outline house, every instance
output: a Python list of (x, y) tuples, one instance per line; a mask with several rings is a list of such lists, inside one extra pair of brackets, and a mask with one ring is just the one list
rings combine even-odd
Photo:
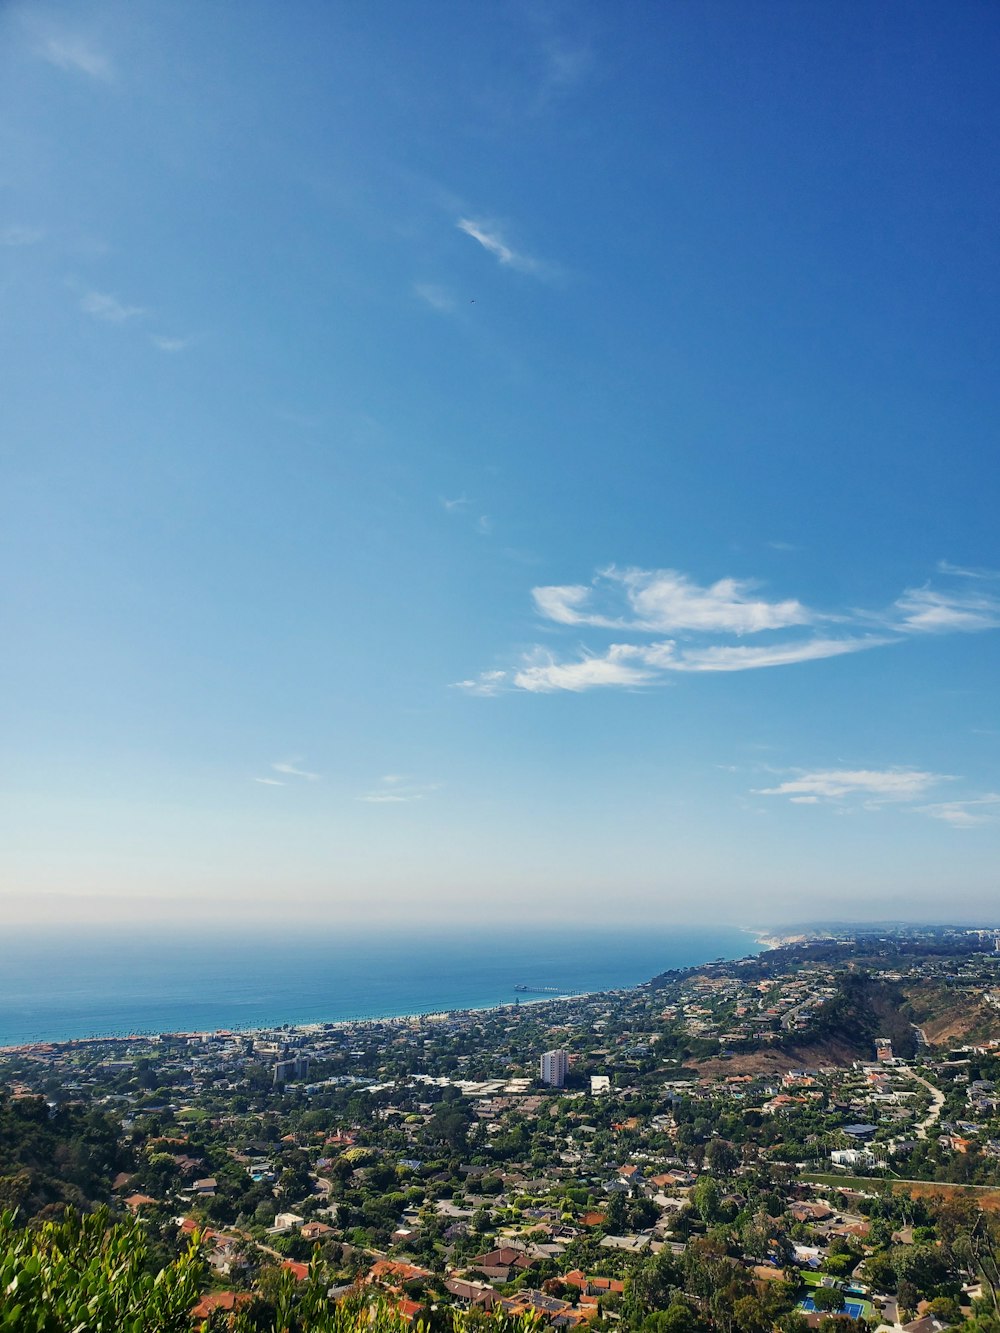
[(365, 1280), (370, 1284), (377, 1283), (392, 1287), (400, 1287), (406, 1282), (433, 1276), (429, 1270), (401, 1261), (382, 1259), (375, 1262), (369, 1271)]
[(157, 1200), (147, 1195), (139, 1193), (135, 1193), (125, 1198), (123, 1201), (125, 1205), (133, 1215), (137, 1215), (142, 1207), (157, 1204)]
[(823, 1220), (833, 1216), (833, 1210), (823, 1203), (798, 1202), (791, 1205), (789, 1211), (793, 1218), (799, 1222), (810, 1223)]
[(253, 1293), (228, 1291), (207, 1293), (190, 1311), (192, 1321), (208, 1319), (215, 1311), (226, 1313), (233, 1313), (253, 1301)]
[(300, 1226), (300, 1233), (303, 1238), (309, 1241), (320, 1240), (327, 1236), (334, 1234), (334, 1229), (326, 1224), (318, 1221), (311, 1221)]
[(467, 1280), (450, 1278), (445, 1280), (444, 1287), (456, 1300), (467, 1307), (476, 1306), (488, 1311), (492, 1310), (498, 1299), (498, 1295), (494, 1288), (486, 1284)]
[(830, 1158), (834, 1165), (850, 1167), (872, 1167), (876, 1165), (875, 1155), (867, 1149), (845, 1149), (831, 1151)]
[(614, 1293), (619, 1294), (624, 1293), (624, 1283), (618, 1279), (602, 1276), (587, 1276), (578, 1268), (563, 1275), (562, 1280), (564, 1284), (578, 1288), (584, 1296), (597, 1297)]

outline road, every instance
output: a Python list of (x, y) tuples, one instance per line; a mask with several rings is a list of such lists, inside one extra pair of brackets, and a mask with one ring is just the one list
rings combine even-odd
[(931, 1093), (933, 1099), (933, 1103), (927, 1116), (915, 1128), (916, 1136), (920, 1139), (926, 1139), (928, 1129), (939, 1119), (945, 1100), (945, 1096), (937, 1087), (921, 1076), (911, 1067), (907, 1066), (906, 1071), (909, 1076)]

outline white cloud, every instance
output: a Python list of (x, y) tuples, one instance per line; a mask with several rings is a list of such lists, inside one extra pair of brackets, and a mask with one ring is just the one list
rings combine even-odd
[(927, 587), (905, 590), (894, 606), (900, 615), (899, 625), (903, 630), (925, 633), (976, 632), (1000, 626), (1000, 599), (985, 592), (939, 592)]
[(144, 315), (148, 312), (142, 307), (125, 305), (113, 295), (96, 291), (88, 291), (80, 298), (80, 308), (86, 313), (99, 320), (119, 324), (124, 323)]
[(961, 799), (914, 805), (938, 785), (960, 781), (955, 776), (904, 767), (885, 769), (837, 769), (796, 772), (776, 786), (754, 790), (756, 796), (784, 796), (793, 804), (828, 805), (842, 813), (858, 803), (866, 809), (878, 809), (889, 804), (903, 805), (915, 812), (946, 823), (955, 828), (971, 828), (1000, 822), (1000, 794), (993, 792)]
[(279, 780), (265, 777), (255, 777), (254, 781), (263, 785), (280, 786), (288, 785)]
[(918, 812), (947, 823), (956, 828), (969, 828), (996, 823), (1000, 815), (1000, 794), (989, 793), (979, 797), (959, 801), (938, 803), (917, 807)]
[(634, 665), (626, 660), (627, 654), (616, 653), (616, 648), (625, 646), (613, 646), (607, 655), (591, 657), (569, 663), (548, 662), (525, 666), (514, 674), (514, 684), (519, 689), (535, 693), (545, 693), (563, 690), (579, 692), (602, 686), (637, 686), (650, 683), (654, 674), (641, 666)]
[(454, 687), (462, 690), (467, 693), (483, 696), (492, 696), (502, 692), (508, 678), (508, 672), (503, 670), (493, 670), (483, 672), (477, 677), (455, 682)]
[(452, 293), (436, 283), (413, 283), (413, 291), (416, 296), (436, 312), (446, 314), (454, 313), (457, 308), (457, 302)]
[(174, 337), (159, 335), (151, 335), (150, 340), (155, 347), (166, 353), (175, 354), (185, 350), (192, 344), (193, 339), (188, 337)]
[[(613, 566), (600, 572), (590, 587), (583, 585), (539, 587), (531, 590), (537, 609), (546, 617), (564, 624), (624, 627), (659, 632), (711, 631), (743, 634), (810, 624), (820, 617), (795, 599), (773, 602), (754, 595), (756, 582), (726, 578), (704, 587), (675, 570), (618, 569)], [(611, 613), (586, 609), (594, 593), (605, 602), (612, 601)]]
[(845, 797), (862, 796), (877, 804), (892, 801), (911, 801), (924, 795), (929, 788), (952, 779), (945, 775), (908, 768), (892, 768), (883, 770), (860, 769), (856, 770), (840, 769), (800, 773), (774, 787), (754, 790), (756, 795), (786, 796), (800, 803), (815, 803), (821, 800), (838, 800)]
[(995, 580), (1000, 578), (1000, 571), (984, 568), (972, 568), (960, 566), (946, 560), (939, 560), (937, 567), (938, 571), (948, 575), (971, 579)]
[(670, 640), (649, 644), (619, 643), (611, 645), (604, 653), (587, 653), (577, 660), (561, 661), (540, 647), (528, 656), (525, 665), (511, 673), (495, 670), (473, 680), (459, 682), (459, 687), (471, 693), (489, 695), (501, 692), (510, 683), (514, 688), (534, 693), (567, 690), (577, 693), (604, 685), (634, 687), (662, 683), (670, 673), (731, 672), (783, 665), (860, 651), (885, 641), (873, 639), (815, 639), (762, 646), (723, 645), (703, 648), (685, 648)]
[(0, 230), (0, 246), (9, 247), (23, 247), (37, 244), (42, 240), (45, 234), (41, 229), (22, 225), (12, 224)]
[(271, 769), (286, 776), (292, 776), (311, 781), (319, 781), (322, 775), (298, 767), (300, 760), (298, 758), (291, 760), (272, 763)]
[[(634, 687), (662, 682), (669, 673), (724, 673), (785, 666), (854, 654), (906, 641), (918, 634), (983, 631), (1000, 627), (1000, 599), (977, 586), (942, 591), (928, 587), (907, 589), (889, 609), (876, 613), (818, 611), (796, 598), (773, 600), (762, 595), (757, 581), (727, 577), (704, 586), (677, 570), (609, 567), (598, 571), (591, 582), (535, 586), (531, 593), (537, 613), (552, 626), (626, 631), (629, 636), (669, 632), (673, 637), (653, 642), (618, 642), (599, 650), (586, 644), (579, 657), (566, 661), (550, 650), (534, 649), (520, 666), (459, 683), (468, 692), (490, 695), (512, 688), (534, 692), (581, 691), (601, 686)], [(980, 580), (991, 575), (948, 568), (946, 572)], [(750, 635), (759, 636), (753, 644), (738, 641)], [(775, 639), (777, 631), (797, 631)]]
[(38, 54), (49, 63), (61, 69), (84, 74), (93, 79), (107, 82), (113, 78), (114, 70), (109, 57), (84, 37), (67, 33), (50, 33), (42, 39), (38, 47)]
[(621, 572), (612, 569), (605, 573), (608, 578), (620, 580), (627, 592), (629, 602), (641, 627), (658, 631), (707, 630), (744, 634), (813, 623), (817, 617), (797, 600), (770, 602), (751, 595), (757, 584), (730, 578), (722, 579), (707, 587), (700, 587), (685, 576), (671, 570), (647, 571), (632, 569)]
[(432, 783), (416, 783), (401, 774), (389, 774), (382, 777), (379, 786), (358, 796), (358, 800), (373, 804), (400, 804), (421, 801), (440, 788), (440, 784)]
[(476, 241), (502, 265), (526, 273), (540, 274), (542, 267), (538, 261), (522, 253), (517, 252), (507, 244), (498, 228), (493, 224), (487, 221), (462, 218), (455, 224), (459, 229)]
[(584, 585), (541, 586), (532, 589), (532, 595), (537, 609), (541, 615), (560, 624), (573, 625), (599, 625), (605, 627), (617, 627), (619, 622), (589, 612), (584, 609), (591, 596), (591, 588)]
[(721, 645), (685, 651), (671, 668), (676, 670), (698, 672), (728, 672), (788, 665), (854, 653), (889, 643), (889, 639), (872, 636), (839, 639), (817, 638), (759, 646)]
[(440, 497), (443, 508), (449, 513), (463, 516), (468, 524), (481, 536), (491, 536), (495, 527), (490, 514), (480, 514), (474, 518), (470, 511), (473, 503), (465, 494), (454, 498)]

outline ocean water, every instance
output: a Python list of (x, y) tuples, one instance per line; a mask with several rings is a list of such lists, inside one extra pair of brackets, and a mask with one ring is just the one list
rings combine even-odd
[[(632, 930), (500, 928), (494, 930), (342, 932), (325, 926), (309, 934), (282, 932), (208, 933), (193, 927), (185, 932), (9, 930), (0, 943), (0, 1046), (101, 1035), (259, 1027), (491, 1007), (518, 999), (517, 985), (555, 988), (561, 993), (615, 989), (637, 984), (664, 970), (757, 952), (755, 937), (744, 930), (724, 927)], [(541, 997), (521, 993), (522, 1002)]]

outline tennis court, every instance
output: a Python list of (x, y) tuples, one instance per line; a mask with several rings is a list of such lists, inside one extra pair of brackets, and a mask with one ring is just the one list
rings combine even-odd
[[(862, 1302), (846, 1299), (842, 1309), (833, 1313), (845, 1313), (853, 1319), (857, 1319), (861, 1316), (863, 1309)], [(811, 1296), (804, 1299), (800, 1304), (799, 1308), (806, 1312), (813, 1312), (817, 1309)]]

